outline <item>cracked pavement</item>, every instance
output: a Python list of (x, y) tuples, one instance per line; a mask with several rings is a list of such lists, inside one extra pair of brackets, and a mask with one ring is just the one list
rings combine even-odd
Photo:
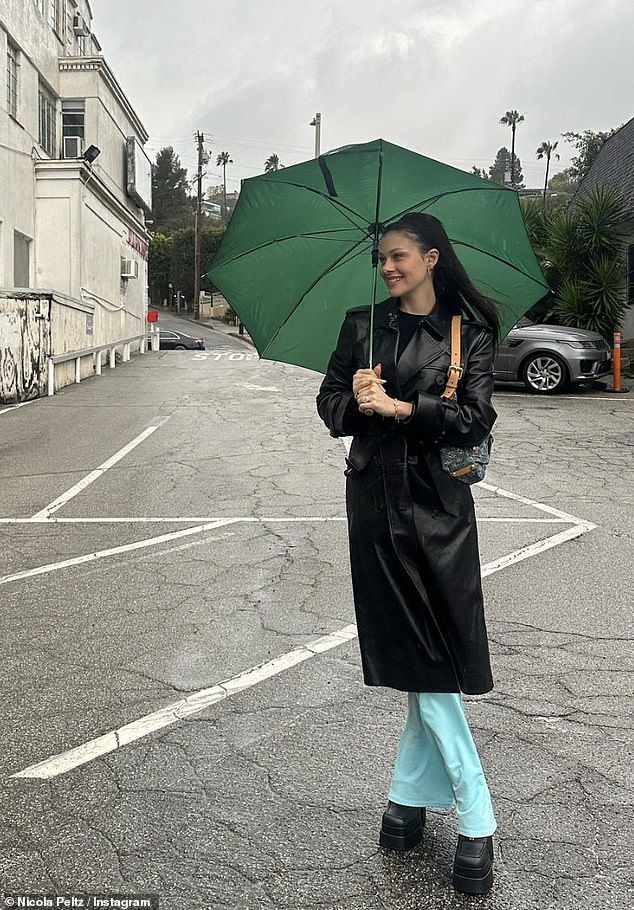
[[(81, 744), (353, 622), (345, 522), (321, 520), (344, 517), (341, 442), (330, 439), (313, 410), (319, 377), (291, 366), (214, 355), (195, 361), (190, 352), (166, 352), (141, 358), (55, 396), (0, 416), (0, 497), (2, 517), (27, 518), (55, 499), (160, 416), (170, 418), (159, 430), (56, 513), (55, 518), (97, 521), (0, 524), (2, 576), (161, 535), (218, 518), (257, 518), (0, 585), (1, 664), (0, 891), (160, 893), (162, 910), (425, 910), (485, 906), (494, 910), (623, 910), (631, 897), (632, 807), (632, 455), (634, 400), (584, 392), (557, 398), (532, 397), (507, 388), (495, 394), (499, 418), (488, 482), (598, 525), (588, 533), (491, 574), (484, 582), (496, 688), (488, 697), (465, 701), (497, 809), (496, 884), (487, 898), (456, 895), (449, 880), (457, 828), (454, 814), (431, 810), (422, 845), (404, 856), (378, 848), (378, 828), (406, 703), (398, 692), (364, 689), (355, 639), (316, 656), (179, 722), (49, 780), (10, 778), (27, 766)], [(476, 499), (480, 523), (483, 563), (555, 534), (566, 525), (510, 521), (545, 517), (533, 507), (477, 488)], [(250, 352), (240, 341), (201, 327), (209, 352)], [(156, 520), (133, 523), (107, 521), (132, 517)]]

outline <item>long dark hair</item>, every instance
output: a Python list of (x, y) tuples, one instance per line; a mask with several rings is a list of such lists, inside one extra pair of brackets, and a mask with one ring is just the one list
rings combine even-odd
[(453, 313), (459, 313), (465, 306), (486, 322), (494, 332), (497, 342), (500, 332), (500, 322), (495, 302), (478, 291), (456, 254), (441, 222), (434, 216), (415, 212), (405, 214), (396, 221), (385, 226), (383, 234), (394, 231), (406, 233), (419, 247), (425, 253), (432, 249), (438, 249), (439, 259), (433, 270), (433, 281), (436, 294)]

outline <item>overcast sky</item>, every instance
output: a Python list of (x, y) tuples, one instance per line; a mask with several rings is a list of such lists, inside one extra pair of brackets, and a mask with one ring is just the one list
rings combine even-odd
[(634, 117), (633, 0), (382, 0), (132, 0), (91, 0), (94, 29), (106, 58), (152, 137), (145, 149), (153, 160), (159, 148), (171, 144), (193, 177), (196, 159), (193, 133), (203, 131), (212, 155), (206, 184), (221, 183), (221, 171), (215, 165), (216, 154), (227, 150), (235, 162), (227, 168), (228, 189), (238, 189), (240, 179), (262, 172), (265, 159), (274, 152), (286, 166), (313, 156), (315, 133), (309, 122), (318, 110), (322, 115), (322, 151), (380, 137), (468, 171), (475, 164), (488, 169), (502, 145), (511, 146), (511, 131), (498, 123), (505, 110), (517, 109), (526, 119), (518, 128), (516, 146), (527, 187), (543, 184), (544, 167), (534, 154), (541, 142), (559, 140), (560, 162), (554, 162), (554, 171), (567, 166), (575, 150), (559, 136), (563, 131), (608, 130)]

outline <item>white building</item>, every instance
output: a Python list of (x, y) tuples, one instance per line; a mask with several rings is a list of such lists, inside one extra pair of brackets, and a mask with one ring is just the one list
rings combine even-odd
[[(0, 377), (0, 400), (21, 399), (43, 393), (42, 376), (35, 375), (49, 357), (140, 335), (145, 331), (148, 235), (144, 218), (151, 205), (151, 168), (142, 146), (149, 137), (105, 60), (91, 27), (92, 13), (88, 0), (0, 0), (0, 209)], [(74, 366), (59, 363), (55, 378), (57, 387), (74, 378)], [(93, 371), (92, 359), (82, 361), (82, 375)]]

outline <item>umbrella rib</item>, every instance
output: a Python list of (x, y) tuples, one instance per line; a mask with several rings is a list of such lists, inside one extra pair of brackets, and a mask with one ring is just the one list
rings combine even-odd
[(362, 238), (355, 246), (348, 250), (337, 260), (319, 274), (313, 281), (310, 286), (306, 289), (282, 322), (277, 328), (274, 334), (267, 343), (261, 356), (264, 357), (267, 352), (275, 341), (282, 330), (302, 303), (305, 298), (319, 282), (323, 277), (337, 268), (355, 258), (363, 252), (362, 244), (369, 238)]
[[(309, 187), (304, 184), (277, 180), (279, 181), (261, 181), (277, 184), (281, 183), (284, 185), (300, 189), (304, 191), (313, 193), (319, 196), (325, 201), (329, 203), (339, 210), (343, 216), (350, 217), (346, 214), (348, 213), (362, 220), (364, 226), (366, 222), (359, 212), (341, 202), (338, 198), (334, 198), (315, 188)], [(348, 219), (358, 228), (362, 226), (357, 224), (352, 218)]]
[[(272, 245), (299, 238), (331, 239), (335, 242), (349, 242), (349, 238), (344, 237), (340, 238), (336, 238), (320, 235), (331, 235), (337, 233), (344, 233), (350, 231), (350, 227), (330, 230), (320, 231), (311, 231), (304, 233), (295, 233), (282, 237), (277, 237), (242, 252), (223, 262), (218, 264), (219, 268), (235, 262), (244, 257), (264, 249)], [(213, 263), (209, 270), (211, 271), (217, 266)]]
[(394, 220), (398, 220), (404, 215), (411, 212), (421, 211), (421, 207), (427, 208), (433, 205), (441, 199), (448, 196), (455, 195), (461, 195), (468, 192), (515, 192), (499, 185), (490, 189), (482, 187), (465, 187), (458, 189), (444, 191), (432, 197), (428, 197), (412, 204), (390, 217), (386, 224)]
[[(459, 240), (454, 240), (450, 239), (453, 246), (462, 246), (476, 251), (489, 258), (494, 260), (526, 277), (537, 284), (542, 284), (540, 281), (529, 273), (505, 259), (492, 253), (482, 249), (472, 244)], [(542, 286), (548, 287), (544, 278)]]

